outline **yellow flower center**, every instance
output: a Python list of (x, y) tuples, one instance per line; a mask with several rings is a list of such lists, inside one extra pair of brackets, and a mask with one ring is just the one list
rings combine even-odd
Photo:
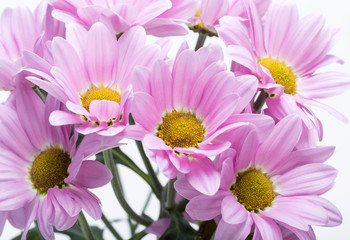
[(201, 121), (197, 119), (195, 115), (188, 112), (187, 113), (181, 112), (173, 111), (169, 114), (165, 114), (167, 115), (162, 119), (162, 123), (159, 125), (159, 129), (156, 135), (163, 140), (167, 145), (173, 148), (178, 147), (183, 148), (187, 148), (194, 147), (198, 146), (198, 143), (202, 141), (204, 137), (205, 130), (201, 123)]
[(50, 148), (43, 151), (37, 156), (33, 162), (31, 170), (29, 171), (31, 179), (36, 189), (43, 193), (46, 193), (48, 189), (56, 186), (60, 187), (64, 184), (64, 180), (68, 175), (68, 167), (71, 162), (71, 159), (68, 153), (59, 148)]
[(276, 83), (280, 84), (280, 85), (284, 86), (284, 92), (288, 94), (294, 95), (296, 91), (296, 82), (297, 78), (294, 74), (291, 68), (284, 63), (286, 62), (280, 62), (279, 60), (275, 60), (270, 58), (265, 58), (261, 60), (259, 60), (259, 61), (261, 65), (262, 65), (269, 70)]
[(230, 188), (233, 194), (237, 197), (237, 201), (241, 203), (248, 211), (253, 211), (257, 212), (261, 209), (264, 210), (265, 208), (270, 206), (276, 195), (274, 191), (272, 182), (266, 174), (263, 174), (261, 171), (254, 168), (250, 168), (245, 171), (238, 174), (236, 181)]
[(88, 90), (81, 98), (82, 105), (88, 112), (89, 110), (89, 106), (92, 101), (97, 100), (107, 100), (117, 102), (119, 105), (121, 100), (121, 95), (115, 90), (111, 88), (102, 86), (97, 88), (95, 87), (94, 87)]

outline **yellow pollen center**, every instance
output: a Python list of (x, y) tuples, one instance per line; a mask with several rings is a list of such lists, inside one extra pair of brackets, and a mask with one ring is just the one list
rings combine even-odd
[(195, 15), (195, 17), (199, 17), (201, 12), (201, 8), (199, 8)]
[(297, 78), (294, 74), (291, 68), (284, 63), (285, 62), (280, 62), (279, 60), (275, 60), (270, 58), (265, 58), (259, 61), (261, 65), (262, 65), (269, 70), (276, 83), (280, 84), (280, 85), (284, 86), (284, 92), (288, 94), (294, 95), (296, 91), (296, 82)]
[(260, 208), (263, 210), (267, 207), (271, 206), (271, 204), (276, 195), (273, 189), (273, 185), (269, 177), (265, 174), (261, 173), (261, 171), (254, 168), (250, 168), (243, 172), (238, 174), (236, 181), (230, 188), (233, 194), (237, 197), (237, 201), (241, 203), (248, 211), (253, 211), (258, 212)]
[(33, 162), (32, 167), (30, 171), (30, 176), (35, 188), (41, 192), (46, 193), (48, 189), (56, 186), (60, 187), (64, 184), (64, 180), (68, 175), (68, 167), (71, 162), (71, 159), (68, 153), (59, 148), (50, 148), (43, 151), (37, 156)]
[(162, 122), (159, 126), (159, 129), (156, 135), (160, 138), (169, 146), (173, 148), (177, 147), (184, 148), (197, 147), (198, 143), (202, 141), (204, 137), (205, 130), (201, 123), (194, 114), (174, 111), (164, 117)]
[(111, 88), (101, 86), (101, 87), (98, 88), (94, 87), (88, 90), (81, 98), (82, 105), (88, 112), (90, 103), (94, 100), (107, 100), (117, 102), (119, 105), (121, 100), (121, 95), (115, 90)]

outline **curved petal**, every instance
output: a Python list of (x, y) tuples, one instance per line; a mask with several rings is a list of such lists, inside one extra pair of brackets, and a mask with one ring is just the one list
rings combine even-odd
[(295, 168), (287, 172), (282, 175), (277, 176), (274, 181), (277, 187), (275, 191), (284, 196), (309, 195), (320, 195), (326, 192), (333, 186), (335, 178), (337, 174), (337, 170), (330, 166), (323, 164), (315, 163), (313, 164), (309, 164)]
[(262, 239), (277, 240), (282, 240), (282, 234), (279, 228), (275, 222), (269, 218), (261, 217), (256, 214), (252, 212), (251, 215), (253, 220), (255, 224), (255, 231), (254, 235), (260, 233)]
[(112, 175), (109, 169), (103, 164), (99, 162), (92, 160), (85, 160), (87, 161), (83, 161), (81, 165), (78, 173), (73, 181), (74, 184), (84, 187), (89, 188), (97, 188), (103, 186), (108, 183), (112, 179)]
[(245, 222), (243, 222), (239, 224), (232, 224), (226, 223), (222, 218), (218, 224), (215, 235), (215, 240), (245, 240), (250, 233), (253, 222), (250, 216), (248, 216)]
[(301, 134), (301, 129), (302, 125), (299, 117), (295, 115), (290, 115), (279, 122), (275, 127), (272, 132), (269, 136), (261, 145), (257, 151), (255, 162), (256, 166), (262, 166), (269, 172), (285, 161), (291, 153), (295, 147), (298, 141)]
[(189, 173), (185, 174), (186, 178), (191, 185), (197, 190), (202, 193), (206, 195), (210, 195), (210, 196), (215, 194), (219, 188), (220, 182), (220, 173), (216, 170), (212, 161), (208, 158), (196, 158), (190, 160), (191, 169)]
[(226, 223), (233, 224), (239, 224), (244, 222), (248, 220), (246, 219), (249, 218), (247, 210), (238, 202), (237, 203), (237, 199), (234, 195), (230, 195), (225, 197), (222, 202), (221, 209), (222, 214), (222, 218)]
[(207, 221), (212, 219), (221, 214), (221, 204), (224, 197), (231, 193), (228, 191), (219, 191), (214, 195), (212, 196), (200, 195), (190, 200), (186, 207), (186, 211), (190, 216), (192, 218), (196, 220)]

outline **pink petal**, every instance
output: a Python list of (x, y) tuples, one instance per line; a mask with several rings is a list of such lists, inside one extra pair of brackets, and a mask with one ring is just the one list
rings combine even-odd
[(237, 199), (234, 195), (230, 195), (228, 196), (227, 196), (223, 199), (221, 207), (222, 217), (225, 222), (231, 224), (239, 224), (244, 222), (248, 220), (246, 219), (249, 218), (247, 210), (238, 202), (237, 203)]
[(168, 152), (169, 158), (171, 162), (179, 172), (187, 174), (188, 173), (191, 171), (191, 165), (189, 160), (187, 156), (183, 155), (182, 156), (178, 156), (177, 154), (172, 152)]
[(14, 181), (0, 182), (0, 187), (2, 192), (0, 196), (0, 211), (7, 211), (14, 210), (20, 208), (24, 206), (34, 199), (36, 195), (36, 191), (32, 190), (31, 188), (26, 181), (22, 180), (23, 181)]
[(167, 109), (171, 109), (173, 105), (173, 95), (172, 91), (173, 85), (173, 80), (168, 66), (164, 61), (158, 60), (154, 65), (151, 73), (150, 90), (150, 95), (152, 96), (156, 103), (158, 107), (161, 111), (165, 111)]
[(26, 238), (28, 231), (30, 227), (34, 221), (37, 215), (38, 205), (39, 207), (39, 200), (37, 199), (35, 199), (29, 203), (25, 208), (25, 220), (26, 224), (23, 231), (22, 235), (21, 240), (26, 240)]
[(324, 147), (318, 147), (306, 149), (297, 150), (292, 152), (289, 157), (289, 160), (284, 163), (284, 165), (277, 169), (276, 170), (273, 174), (274, 175), (281, 175), (281, 174), (297, 167), (300, 166), (313, 163), (322, 163), (329, 159), (333, 154), (335, 149), (335, 147), (331, 146), (328, 146)]
[(155, 129), (157, 126), (161, 121), (161, 112), (157, 109), (156, 104), (153, 98), (149, 95), (145, 93), (139, 92), (138, 92), (134, 94), (134, 99), (131, 111), (135, 121), (136, 122), (140, 124), (147, 130), (151, 132), (155, 132)]
[(192, 219), (204, 221), (210, 220), (221, 214), (221, 204), (224, 197), (231, 193), (227, 191), (219, 191), (214, 195), (212, 196), (200, 195), (190, 200), (186, 207), (186, 211)]
[(236, 94), (240, 96), (239, 100), (234, 112), (239, 113), (249, 104), (251, 100), (254, 96), (255, 95), (258, 88), (258, 80), (256, 76), (250, 75), (244, 75), (236, 77), (234, 91)]
[(69, 190), (70, 193), (74, 198), (89, 215), (95, 220), (97, 220), (101, 218), (102, 213), (100, 205), (100, 202), (96, 196), (92, 193), (85, 189), (76, 187)]
[(218, 224), (215, 235), (215, 240), (243, 240), (247, 238), (251, 231), (251, 227), (253, 223), (253, 222), (250, 216), (248, 216), (245, 222), (243, 222), (239, 224), (230, 224), (225, 222), (222, 218)]
[(47, 123), (44, 118), (44, 104), (34, 91), (29, 86), (21, 84), (17, 86), (17, 90), (22, 94), (16, 94), (16, 107), (18, 114), (19, 119), (27, 119), (24, 121), (20, 121), (23, 128), (27, 134), (32, 143), (36, 148), (41, 149), (46, 142), (47, 135), (45, 131), (43, 131), (43, 126)]
[(49, 120), (50, 124), (54, 126), (58, 126), (74, 124), (81, 124), (85, 122), (77, 115), (76, 114), (64, 111), (56, 110), (51, 113)]
[(201, 5), (201, 9), (200, 16), (202, 20), (205, 25), (211, 25), (213, 26), (220, 17), (224, 16), (229, 9), (229, 1), (225, 0), (203, 0)]
[(39, 206), (37, 218), (39, 230), (45, 239), (54, 239), (54, 233), (53, 229), (54, 219), (54, 208), (49, 197), (45, 197), (42, 201)]
[(76, 177), (73, 182), (75, 184), (83, 187), (90, 188), (96, 188), (101, 187), (108, 183), (112, 179), (112, 175), (108, 168), (104, 165), (99, 162), (91, 160), (85, 160), (87, 161), (83, 161), (79, 171)]
[(277, 187), (276, 191), (280, 194), (285, 196), (306, 195), (320, 195), (326, 192), (333, 186), (335, 178), (337, 174), (337, 170), (330, 166), (323, 164), (316, 163), (312, 164), (309, 164), (298, 167), (291, 170), (290, 171), (276, 177), (274, 181)]
[(277, 240), (282, 240), (282, 234), (279, 228), (276, 223), (272, 220), (268, 218), (261, 217), (254, 213), (251, 213), (252, 218), (255, 224), (255, 231), (254, 235), (260, 233), (262, 239)]
[(90, 114), (94, 116), (100, 120), (101, 122), (104, 121), (106, 122), (112, 119), (113, 118), (119, 118), (117, 115), (119, 108), (120, 107), (118, 103), (113, 101), (101, 100), (95, 100), (91, 102), (89, 106), (89, 110)]
[(87, 70), (91, 81), (96, 84), (103, 83), (107, 86), (109, 86), (112, 84), (114, 67), (118, 50), (117, 45), (117, 40), (114, 33), (110, 32), (102, 23), (95, 23), (88, 32), (87, 37), (87, 43), (86, 48), (89, 51), (84, 51), (84, 59)]
[(299, 229), (305, 231), (309, 231), (309, 225), (325, 225), (328, 221), (328, 215), (321, 206), (310, 201), (306, 198), (300, 197), (279, 197), (274, 200), (273, 207), (265, 209), (264, 211), (260, 211), (260, 215), (271, 218), (284, 223), (288, 225)]
[(152, 150), (161, 150), (172, 151), (173, 149), (169, 146), (165, 144), (163, 140), (156, 136), (152, 134), (146, 134), (142, 141), (143, 141), (144, 147), (145, 148)]
[(7, 220), (7, 214), (8, 216), (7, 212), (0, 212), (0, 235), (2, 234), (6, 220)]
[(216, 170), (212, 161), (208, 158), (196, 158), (190, 160), (191, 168), (190, 172), (186, 174), (185, 173), (186, 178), (191, 185), (197, 190), (203, 194), (207, 195), (211, 195), (210, 196), (215, 194), (219, 188), (220, 182), (220, 173)]
[(70, 81), (65, 83), (66, 86), (70, 86), (75, 92), (79, 92), (83, 89), (88, 85), (86, 73), (84, 70), (85, 69), (78, 55), (74, 49), (72, 45), (71, 45), (65, 40), (61, 38), (55, 38), (52, 43), (52, 53), (54, 57), (55, 65), (56, 66), (61, 69), (64, 74), (67, 78), (65, 81)]
[(67, 190), (64, 186), (63, 188), (65, 189), (59, 189), (55, 187), (55, 188), (50, 189), (51, 191), (50, 190), (51, 197), (54, 197), (59, 205), (60, 205), (69, 216), (73, 217), (77, 215), (78, 215), (82, 208), (81, 207), (72, 197), (66, 192), (70, 190)]
[(187, 199), (191, 199), (199, 195), (201, 195), (201, 193), (194, 188), (188, 181), (186, 178), (187, 177), (180, 177), (181, 174), (180, 174), (174, 184), (175, 189), (178, 194)]
[(350, 76), (346, 74), (338, 72), (322, 72), (324, 73), (319, 73), (303, 79), (298, 84), (299, 91), (301, 96), (308, 99), (317, 98), (326, 98), (330, 97), (335, 96), (344, 92), (345, 91), (350, 89)]
[(197, 80), (200, 73), (200, 69), (199, 58), (194, 51), (190, 50), (185, 50), (179, 54), (175, 60), (172, 73), (173, 77), (173, 107), (176, 109), (180, 109), (188, 104), (191, 94), (192, 87)]
[(295, 115), (290, 115), (279, 122), (275, 127), (272, 132), (269, 136), (261, 145), (257, 151), (256, 155), (255, 164), (258, 166), (262, 166), (269, 172), (271, 171), (284, 161), (290, 154), (295, 147), (299, 139), (301, 132), (301, 121), (299, 117)]

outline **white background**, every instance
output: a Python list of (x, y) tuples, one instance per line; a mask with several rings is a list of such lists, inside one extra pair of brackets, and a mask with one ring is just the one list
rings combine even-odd
[[(315, 109), (316, 114), (321, 120), (324, 126), (324, 139), (320, 145), (332, 145), (336, 146), (336, 152), (327, 163), (338, 169), (339, 173), (334, 188), (323, 196), (331, 201), (339, 208), (343, 215), (343, 225), (333, 228), (314, 227), (318, 239), (323, 240), (335, 239), (340, 240), (345, 240), (350, 239), (350, 171), (350, 126), (339, 121), (323, 111)], [(298, 5), (301, 16), (311, 13), (321, 13), (327, 16), (327, 25), (339, 27), (341, 30), (341, 37), (338, 43), (333, 49), (332, 53), (342, 58), (346, 63), (343, 65), (331, 65), (328, 69), (350, 73), (350, 5), (348, 0), (293, 0)], [(145, 200), (149, 192), (149, 188), (135, 175), (126, 168), (120, 167), (123, 183), (127, 196), (128, 201), (133, 208), (137, 211), (141, 211)], [(103, 206), (103, 210), (108, 218), (112, 220), (125, 219), (126, 216), (112, 193), (111, 186), (108, 185), (104, 187), (93, 191), (101, 200)], [(328, 104), (336, 108), (350, 119), (350, 91), (344, 94), (322, 102)], [(0, 3), (0, 12), (7, 7), (14, 7), (20, 5), (27, 5), (33, 10), (40, 0), (16, 0), (6, 1), (2, 0)], [(12, 227), (7, 223), (0, 239), (7, 240), (12, 238), (20, 233), (20, 231)], [(129, 227), (124, 223), (115, 222), (114, 225), (124, 238), (129, 238)], [(135, 148), (132, 143), (128, 147), (127, 153), (132, 156), (141, 168), (144, 168)], [(154, 198), (151, 205), (146, 213), (155, 219), (158, 215), (158, 203)], [(8, 94), (4, 92), (0, 92), (0, 102), (5, 100)], [(110, 233), (106, 230), (104, 235), (105, 239), (113, 239)], [(103, 227), (102, 221), (95, 222), (88, 218), (91, 223)], [(194, 47), (195, 35), (189, 35), (193, 37), (190, 41), (190, 46)], [(67, 239), (61, 235), (56, 235), (56, 239)], [(149, 236), (144, 239), (155, 239)], [(183, 38), (176, 38), (176, 40), (180, 40)], [(161, 176), (163, 182), (165, 178)], [(176, 41), (177, 45), (180, 41)]]

